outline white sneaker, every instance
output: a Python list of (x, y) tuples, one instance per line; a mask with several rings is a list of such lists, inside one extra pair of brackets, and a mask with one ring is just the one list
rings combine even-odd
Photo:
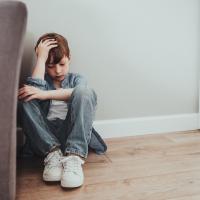
[(45, 167), (43, 173), (43, 180), (46, 181), (59, 181), (61, 180), (62, 170), (62, 162), (61, 164), (62, 153), (60, 149), (49, 153), (45, 159), (44, 162)]
[(82, 167), (82, 164), (84, 164), (84, 160), (82, 160), (79, 156), (73, 155), (69, 155), (71, 156), (65, 156), (61, 161), (63, 165), (63, 171), (61, 179), (61, 186), (63, 187), (72, 188), (81, 186), (83, 184), (84, 178)]

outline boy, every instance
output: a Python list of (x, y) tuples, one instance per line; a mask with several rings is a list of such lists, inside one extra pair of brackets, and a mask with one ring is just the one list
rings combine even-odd
[(61, 186), (70, 188), (82, 186), (84, 179), (82, 167), (88, 154), (88, 146), (95, 150), (99, 154), (105, 152), (107, 148), (104, 142), (94, 129), (92, 125), (95, 113), (97, 102), (97, 96), (94, 90), (88, 87), (87, 83), (84, 77), (78, 74), (69, 72), (70, 56), (70, 52), (67, 40), (61, 35), (54, 33), (48, 33), (40, 37), (36, 45), (35, 50), (37, 57), (37, 61), (31, 77), (27, 77), (27, 84), (20, 88), (18, 94), (19, 101), (22, 109), (22, 127), (28, 141), (31, 149), (34, 153), (45, 156), (44, 162), (43, 181), (61, 181)]

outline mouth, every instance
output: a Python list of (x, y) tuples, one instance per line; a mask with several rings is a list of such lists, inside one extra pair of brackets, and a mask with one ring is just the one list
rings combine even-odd
[(58, 76), (55, 76), (56, 79), (63, 79), (65, 77), (62, 75)]
[(58, 78), (59, 78), (64, 76), (62, 75), (58, 76), (55, 77)]

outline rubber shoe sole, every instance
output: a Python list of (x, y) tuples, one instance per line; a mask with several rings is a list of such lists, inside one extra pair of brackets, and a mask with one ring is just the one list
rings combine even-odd
[(61, 176), (57, 177), (59, 176), (51, 177), (47, 177), (43, 176), (43, 180), (46, 181), (53, 181), (51, 182), (56, 181), (60, 181), (61, 180)]
[(61, 180), (61, 186), (64, 188), (72, 188), (81, 187), (83, 185), (83, 181), (78, 183), (74, 182), (75, 183), (65, 183), (65, 182)]

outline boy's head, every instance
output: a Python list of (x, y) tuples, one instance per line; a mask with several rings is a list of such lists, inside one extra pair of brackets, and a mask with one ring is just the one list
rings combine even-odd
[(38, 39), (38, 40), (36, 44), (35, 49), (36, 51), (36, 49), (39, 44), (41, 40), (43, 41), (47, 39), (55, 39), (57, 42), (58, 46), (54, 48), (50, 49), (47, 61), (46, 60), (46, 64), (55, 64), (59, 63), (61, 59), (65, 56), (67, 56), (69, 60), (70, 58), (70, 51), (67, 40), (63, 36), (56, 33), (47, 33), (43, 35)]
[(35, 52), (41, 40), (43, 41), (47, 39), (54, 39), (58, 42), (57, 43), (58, 46), (53, 48), (49, 50), (49, 54), (45, 64), (46, 64), (46, 72), (56, 81), (61, 81), (63, 80), (65, 75), (68, 73), (69, 69), (70, 55), (70, 51), (67, 40), (62, 36), (56, 33), (47, 33), (43, 35), (38, 39), (38, 40), (35, 47)]

